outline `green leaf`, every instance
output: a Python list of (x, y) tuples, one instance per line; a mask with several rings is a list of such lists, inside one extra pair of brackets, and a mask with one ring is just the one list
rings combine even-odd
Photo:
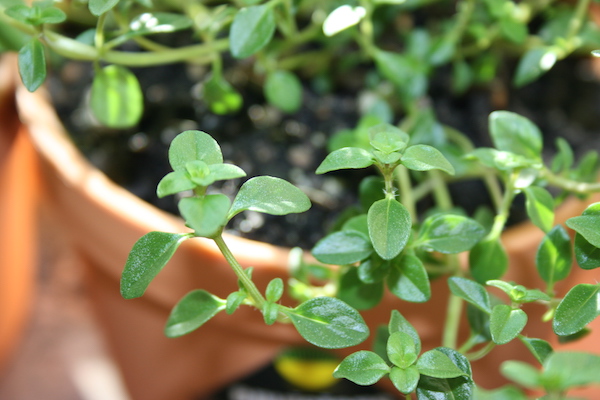
[(600, 286), (589, 284), (578, 284), (572, 288), (563, 299), (557, 308), (554, 316), (553, 325), (554, 332), (558, 335), (563, 336), (572, 335), (583, 329), (600, 314)]
[(551, 345), (546, 341), (541, 339), (535, 338), (529, 338), (521, 335), (519, 338), (525, 345), (530, 351), (535, 358), (542, 364), (553, 351)]
[[(581, 233), (577, 232), (575, 236), (574, 246), (576, 259), (579, 266), (584, 269), (594, 269), (600, 266), (600, 248), (589, 242)], [(587, 236), (592, 237), (595, 235), (593, 231), (595, 225), (600, 225), (600, 223), (594, 224), (594, 217), (596, 221), (600, 221), (600, 203), (594, 203), (586, 208), (581, 215), (589, 219), (583, 221), (582, 228), (586, 233)], [(570, 226), (567, 220), (567, 226)], [(581, 224), (582, 220), (578, 222)]]
[(328, 235), (316, 244), (312, 251), (312, 255), (319, 261), (326, 264), (342, 265), (353, 264), (365, 259), (371, 255), (373, 250), (367, 239), (360, 233), (353, 231), (341, 231)]
[(186, 166), (188, 162), (200, 160), (209, 165), (223, 163), (223, 158), (220, 147), (216, 141), (208, 134), (204, 132), (195, 130), (188, 130), (177, 135), (170, 144), (169, 153), (169, 162), (174, 171), (182, 170), (186, 170)]
[(453, 294), (467, 301), (488, 314), (491, 314), (491, 310), (489, 295), (483, 286), (474, 281), (460, 277), (450, 277), (448, 280), (448, 284), (450, 289)]
[(507, 378), (519, 384), (520, 385), (531, 389), (538, 388), (540, 383), (540, 371), (525, 362), (510, 360), (512, 361), (506, 361), (501, 364), (501, 373)]
[(412, 393), (416, 388), (419, 381), (420, 375), (419, 371), (417, 367), (413, 365), (406, 368), (393, 367), (390, 372), (390, 378), (392, 382), (398, 391), (405, 394)]
[(454, 254), (469, 250), (485, 235), (485, 229), (478, 223), (470, 218), (458, 215), (448, 214), (439, 214), (427, 218), (423, 223), (418, 236), (417, 241), (418, 245), (429, 251), (436, 251), (447, 254)]
[(284, 215), (292, 213), (300, 213), (310, 209), (311, 203), (307, 196), (299, 189), (290, 183), (282, 179), (269, 176), (259, 176), (251, 179), (245, 182), (240, 189), (233, 202), (228, 219), (239, 213), (246, 210), (256, 211), (273, 215)]
[(452, 165), (439, 150), (431, 146), (419, 144), (408, 147), (402, 156), (401, 162), (406, 167), (412, 170), (422, 171), (426, 171), (434, 169), (439, 169), (451, 175), (454, 175), (455, 171)]
[[(464, 374), (455, 378), (435, 378), (430, 376), (422, 375), (417, 388), (417, 399), (423, 399), (448, 400), (467, 399), (473, 399), (474, 382), (471, 377), (471, 368), (468, 360), (464, 356), (452, 349), (443, 347), (440, 347), (433, 350), (441, 353), (447, 356), (448, 359)], [(431, 366), (435, 368), (436, 364)]]
[(376, 383), (383, 377), (390, 372), (390, 368), (382, 358), (375, 353), (370, 351), (361, 350), (346, 357), (338, 366), (333, 373), (334, 378), (345, 378), (359, 385), (372, 385)]
[(537, 47), (529, 50), (524, 54), (519, 62), (513, 81), (516, 87), (520, 87), (532, 82), (549, 70), (553, 67), (557, 60), (556, 50), (552, 47)]
[(214, 194), (201, 197), (189, 197), (181, 199), (178, 206), (181, 214), (190, 228), (194, 229), (196, 236), (212, 238), (220, 234), (223, 228), (228, 221), (227, 214), (230, 204), (230, 200), (226, 195), (220, 194)]
[(416, 365), (420, 373), (431, 377), (447, 379), (467, 375), (467, 373), (460, 368), (452, 361), (448, 355), (438, 349), (433, 349), (422, 354), (417, 361)]
[(374, 164), (374, 161), (371, 153), (364, 149), (355, 147), (345, 147), (334, 151), (327, 155), (326, 157), (316, 170), (316, 174), (322, 174), (331, 171), (343, 169), (362, 169)]
[(165, 177), (162, 178), (157, 187), (157, 196), (160, 198), (170, 195), (185, 191), (194, 189), (197, 185), (190, 178), (186, 171), (179, 170), (172, 172), (168, 173)]
[(417, 349), (412, 337), (407, 333), (400, 331), (396, 331), (389, 336), (387, 344), (387, 354), (390, 361), (398, 367), (405, 369), (412, 365), (417, 361), (418, 355)]
[(46, 64), (44, 50), (43, 46), (39, 39), (33, 38), (21, 48), (18, 54), (18, 64), (21, 80), (28, 91), (32, 92), (38, 89), (43, 83), (46, 77)]
[(574, 248), (577, 264), (583, 269), (588, 269), (586, 270), (594, 269), (600, 267), (600, 248), (595, 247), (579, 234), (575, 234)]
[(245, 290), (240, 290), (231, 293), (227, 298), (226, 302), (226, 306), (225, 310), (227, 314), (231, 314), (245, 301), (248, 296)]
[(302, 104), (303, 91), (301, 82), (295, 74), (291, 72), (282, 70), (278, 70), (270, 73), (267, 77), (264, 86), (264, 91), (267, 101), (272, 105), (287, 113), (293, 113), (299, 110)]
[(15, 4), (5, 9), (5, 14), (25, 24), (36, 26), (47, 24), (57, 24), (66, 21), (66, 13), (60, 9), (53, 6), (53, 2), (47, 1), (34, 1), (31, 8), (24, 4)]
[(503, 36), (517, 44), (521, 44), (527, 39), (528, 33), (527, 25), (523, 22), (515, 18), (511, 15), (508, 15), (500, 19), (500, 28)]
[(479, 283), (483, 284), (489, 280), (501, 278), (506, 272), (508, 267), (508, 257), (502, 243), (498, 237), (497, 239), (485, 240), (478, 243), (471, 249), (469, 256), (469, 267), (472, 277)]
[(412, 302), (425, 302), (429, 300), (431, 296), (431, 290), (427, 271), (419, 258), (412, 255), (403, 255), (399, 262), (393, 264), (387, 279), (387, 285), (392, 293), (401, 299)]
[(375, 176), (370, 176), (365, 178), (360, 182), (359, 189), (359, 193), (360, 201), (361, 205), (364, 210), (368, 210), (373, 203), (384, 198), (385, 196), (385, 185), (384, 181), (381, 177)]
[(522, 309), (516, 309), (504, 304), (499, 304), (494, 306), (490, 317), (490, 330), (494, 343), (499, 344), (505, 344), (515, 339), (525, 326), (527, 322), (527, 315)]
[(476, 388), (475, 396), (474, 398), (478, 400), (527, 400), (527, 396), (523, 392), (522, 390), (514, 386), (510, 385), (507, 385), (500, 388), (492, 390), (485, 390), (479, 387)]
[(370, 144), (373, 148), (383, 153), (388, 154), (396, 152), (400, 152), (405, 149), (410, 138), (407, 133), (395, 126), (387, 123), (382, 123), (368, 128)]
[(165, 335), (170, 338), (178, 337), (194, 331), (208, 321), (225, 308), (225, 301), (203, 290), (194, 290), (189, 293), (178, 302), (171, 312), (166, 324), (165, 331)]
[(542, 147), (542, 135), (538, 127), (528, 119), (518, 114), (507, 111), (493, 111), (489, 117), (489, 128), (495, 147), (499, 150), (513, 153), (532, 160), (540, 160)]
[(490, 315), (484, 312), (471, 304), (467, 304), (467, 308), (466, 310), (468, 323), (471, 331), (471, 335), (477, 343), (482, 343), (492, 341), (491, 334), (489, 330), (489, 319)]
[(393, 198), (386, 198), (373, 203), (368, 212), (368, 220), (369, 234), (374, 248), (378, 255), (385, 260), (389, 260), (397, 256), (404, 248), (411, 234), (411, 218), (409, 213), (403, 205)]
[(580, 216), (570, 218), (566, 221), (566, 225), (570, 228), (574, 230), (586, 239), (591, 244), (596, 247), (600, 248), (600, 214), (596, 211), (600, 209), (600, 203), (596, 203), (589, 206), (584, 213)]
[(382, 76), (394, 84), (400, 89), (402, 96), (408, 99), (415, 99), (421, 96), (426, 92), (428, 85), (427, 73), (428, 67), (425, 61), (418, 59), (411, 55), (381, 50), (374, 53), (374, 57), (377, 69)]
[(109, 65), (98, 71), (94, 78), (91, 91), (90, 106), (95, 117), (103, 124), (111, 128), (119, 129), (133, 127), (138, 123), (143, 113), (143, 94), (139, 83), (135, 75), (126, 68), (118, 65)]
[(212, 75), (209, 79), (204, 82), (202, 86), (202, 98), (209, 106), (212, 112), (219, 115), (231, 114), (237, 112), (243, 104), (243, 97), (235, 90), (231, 84), (220, 76)]
[(569, 275), (571, 269), (572, 259), (571, 241), (567, 231), (560, 225), (556, 225), (544, 238), (538, 248), (536, 256), (536, 265), (541, 278), (551, 287), (555, 283), (564, 279)]
[(593, 384), (600, 384), (600, 356), (594, 354), (578, 352), (553, 352), (546, 360), (544, 364), (544, 369), (541, 375), (540, 380), (543, 386), (548, 390), (559, 391), (561, 392), (571, 388)]
[(265, 323), (268, 325), (273, 325), (276, 321), (278, 317), (280, 309), (279, 305), (275, 303), (268, 301), (264, 303), (262, 311)]
[(388, 331), (390, 335), (396, 332), (402, 332), (408, 334), (413, 340), (417, 354), (421, 352), (421, 343), (419, 335), (415, 328), (412, 326), (400, 312), (396, 310), (392, 310), (390, 320), (388, 326)]
[(339, 299), (327, 297), (317, 297), (304, 302), (294, 309), (285, 311), (302, 337), (310, 343), (320, 347), (333, 349), (354, 346), (364, 341), (369, 335), (369, 329), (362, 317), (358, 312)]
[(140, 238), (134, 245), (128, 256), (122, 276), (120, 285), (121, 295), (126, 299), (136, 298), (142, 296), (149, 284), (162, 269), (171, 258), (175, 251), (183, 241), (189, 238), (189, 235), (185, 234), (158, 232), (154, 231), (148, 233)]
[(526, 207), (527, 213), (533, 223), (545, 232), (548, 233), (554, 224), (554, 200), (551, 194), (543, 188), (536, 186), (532, 186), (524, 189), (524, 191), (526, 198)]
[(117, 5), (119, 0), (89, 0), (88, 5), (90, 12), (97, 17), (107, 12)]
[(266, 289), (265, 293), (266, 301), (274, 303), (280, 300), (282, 296), (284, 291), (284, 286), (282, 278), (275, 278), (270, 281)]
[(235, 16), (231, 27), (229, 36), (231, 53), (236, 58), (245, 58), (251, 56), (269, 43), (275, 31), (276, 25), (275, 17), (272, 6), (268, 4), (248, 7), (241, 9)]
[(381, 302), (384, 292), (383, 282), (365, 283), (359, 279), (358, 272), (358, 268), (351, 268), (343, 273), (339, 282), (337, 297), (352, 307), (358, 310), (364, 310), (372, 308)]

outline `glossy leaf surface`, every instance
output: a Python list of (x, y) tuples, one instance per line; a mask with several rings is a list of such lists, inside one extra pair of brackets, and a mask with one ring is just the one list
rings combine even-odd
[(391, 198), (386, 198), (373, 203), (368, 212), (368, 222), (369, 234), (374, 248), (378, 255), (385, 260), (389, 260), (397, 256), (404, 248), (410, 236), (412, 223), (410, 215), (406, 208), (396, 200)]
[(398, 391), (407, 394), (413, 392), (416, 388), (420, 378), (420, 374), (418, 368), (413, 365), (406, 368), (394, 367), (393, 366), (390, 372), (390, 378), (392, 382)]
[(533, 223), (545, 232), (549, 232), (552, 228), (554, 223), (554, 200), (551, 194), (546, 189), (534, 186), (523, 189), (526, 197), (526, 208), (527, 214)]
[(514, 309), (508, 305), (500, 304), (493, 307), (490, 319), (490, 330), (493, 341), (497, 344), (505, 344), (515, 339), (525, 326), (527, 322), (527, 315), (522, 309)]
[(571, 240), (566, 230), (561, 225), (557, 225), (546, 235), (540, 244), (536, 256), (536, 265), (541, 278), (548, 284), (551, 285), (566, 278), (569, 274), (571, 270), (572, 259)]
[(355, 147), (345, 147), (335, 150), (327, 155), (323, 162), (319, 166), (316, 171), (317, 174), (322, 174), (331, 171), (343, 169), (361, 169), (373, 165), (374, 161), (371, 153), (364, 149)]
[(373, 250), (367, 239), (360, 233), (352, 231), (340, 231), (329, 235), (319, 241), (315, 246), (312, 251), (313, 256), (321, 262), (328, 264), (341, 265), (352, 264), (365, 259), (370, 256)]
[(241, 9), (236, 15), (231, 26), (229, 37), (230, 41), (230, 48), (232, 55), (236, 58), (245, 58), (251, 56), (269, 43), (275, 31), (276, 25), (275, 17), (272, 6), (265, 4), (263, 5), (252, 6)]
[(279, 178), (268, 176), (259, 176), (251, 179), (245, 182), (240, 189), (233, 202), (229, 216), (229, 218), (243, 211), (248, 210), (260, 212), (273, 215), (283, 215), (303, 212), (309, 209), (311, 205), (310, 201), (306, 195), (298, 188), (285, 180)]
[(460, 277), (452, 277), (448, 279), (448, 284), (450, 289), (453, 294), (467, 301), (476, 307), (489, 314), (491, 313), (491, 309), (489, 295), (483, 286), (474, 281)]
[(286, 311), (300, 335), (310, 343), (320, 347), (333, 349), (349, 347), (363, 342), (369, 335), (369, 330), (362, 317), (358, 312), (339, 299), (328, 297), (316, 297), (301, 304), (293, 310)]
[(427, 249), (448, 254), (454, 254), (469, 250), (485, 235), (485, 229), (477, 222), (469, 218), (459, 215), (443, 214), (428, 218), (424, 221), (417, 240), (418, 244)]
[(553, 327), (554, 331), (557, 335), (564, 336), (575, 334), (583, 329), (600, 314), (600, 286), (589, 284), (578, 284), (569, 291), (557, 307), (553, 322)]
[(495, 146), (498, 150), (510, 152), (534, 160), (540, 159), (542, 147), (542, 136), (539, 128), (528, 119), (515, 113), (507, 111), (495, 111), (490, 114), (489, 121), (489, 129)]
[(174, 253), (181, 243), (189, 237), (189, 235), (183, 234), (160, 232), (153, 231), (148, 233), (140, 238), (134, 245), (130, 252), (123, 271), (120, 284), (122, 296), (126, 299), (130, 299), (142, 296), (149, 284), (162, 269), (171, 258)]
[(439, 169), (451, 175), (453, 175), (455, 171), (451, 163), (445, 158), (441, 152), (432, 146), (424, 145), (415, 145), (407, 148), (403, 154), (401, 163), (406, 167), (412, 170), (421, 171), (426, 171), (434, 169)]
[(225, 301), (218, 298), (203, 290), (194, 290), (182, 298), (176, 305), (171, 312), (166, 324), (165, 331), (166, 336), (172, 338), (181, 336), (194, 331), (212, 318), (221, 311), (225, 309)]
[(216, 194), (200, 197), (190, 197), (181, 199), (178, 206), (181, 214), (185, 220), (187, 225), (194, 229), (196, 235), (202, 237), (212, 238), (220, 234), (223, 228), (228, 221), (227, 216), (230, 204), (229, 198), (222, 194)]
[(431, 291), (429, 279), (427, 272), (422, 262), (418, 257), (411, 255), (404, 255), (399, 262), (394, 262), (387, 278), (387, 284), (391, 292), (401, 299), (412, 302), (425, 302), (429, 300), (431, 296)]
[(372, 385), (376, 383), (390, 371), (390, 368), (382, 358), (375, 353), (370, 351), (361, 350), (346, 357), (335, 370), (333, 376), (336, 378), (345, 378), (359, 385)]
[(208, 134), (204, 132), (196, 130), (189, 130), (181, 133), (174, 138), (169, 148), (169, 162), (174, 171), (182, 170), (186, 170), (186, 166), (188, 162), (197, 161), (202, 161), (208, 165), (223, 163), (223, 158), (220, 147), (216, 141)]
[(472, 277), (479, 283), (483, 284), (489, 280), (494, 279), (499, 279), (504, 275), (508, 268), (508, 257), (504, 248), (499, 238), (495, 239), (482, 241), (476, 244), (471, 250), (469, 254), (469, 267)]

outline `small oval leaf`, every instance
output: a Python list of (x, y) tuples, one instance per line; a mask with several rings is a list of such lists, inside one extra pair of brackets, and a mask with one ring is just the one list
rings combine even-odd
[(28, 91), (33, 92), (41, 86), (45, 80), (46, 76), (46, 64), (44, 50), (43, 46), (39, 39), (33, 38), (20, 49), (18, 56), (18, 64), (21, 80)]
[(166, 324), (165, 331), (166, 336), (172, 338), (182, 336), (195, 330), (201, 326), (225, 308), (226, 302), (211, 294), (203, 290), (194, 290), (182, 298), (176, 305), (171, 312)]
[(570, 290), (557, 307), (553, 322), (553, 327), (554, 331), (557, 335), (564, 336), (575, 334), (583, 329), (600, 314), (600, 286), (589, 284), (578, 284)]
[(527, 322), (527, 315), (522, 309), (516, 309), (504, 304), (499, 304), (494, 306), (490, 317), (490, 330), (493, 341), (497, 344), (505, 344), (515, 339), (525, 326)]
[(148, 233), (140, 238), (134, 245), (128, 256), (122, 276), (120, 286), (121, 294), (125, 299), (130, 299), (142, 296), (149, 284), (162, 269), (170, 259), (181, 243), (190, 236), (186, 234), (159, 232), (154, 231)]
[(412, 224), (410, 214), (403, 205), (393, 198), (386, 198), (373, 203), (368, 212), (368, 222), (369, 234), (374, 248), (380, 257), (385, 260), (389, 260), (397, 256), (404, 248), (411, 234), (411, 230)]
[(236, 15), (231, 26), (229, 37), (230, 41), (230, 48), (232, 55), (236, 58), (245, 58), (252, 55), (261, 49), (270, 42), (275, 31), (276, 25), (275, 17), (272, 6), (268, 4), (248, 7), (241, 9)]
[(234, 200), (230, 211), (229, 218), (245, 210), (250, 210), (275, 215), (284, 215), (292, 213), (300, 213), (310, 209), (311, 203), (307, 196), (299, 189), (290, 183), (282, 179), (269, 176), (259, 176), (251, 179), (245, 182), (240, 189)]
[(384, 376), (389, 373), (390, 368), (382, 358), (374, 352), (362, 350), (347, 356), (338, 366), (332, 375), (336, 378), (345, 378), (359, 385), (372, 385), (378, 382)]
[(143, 94), (139, 83), (135, 75), (126, 68), (118, 65), (109, 65), (97, 72), (93, 80), (90, 99), (90, 106), (94, 115), (100, 122), (106, 126), (117, 129), (127, 128), (135, 126), (139, 121), (143, 112)]
[(339, 299), (327, 297), (317, 297), (304, 302), (294, 309), (285, 311), (302, 337), (310, 343), (320, 347), (333, 349), (354, 346), (364, 341), (369, 335), (369, 329), (362, 317), (358, 312)]

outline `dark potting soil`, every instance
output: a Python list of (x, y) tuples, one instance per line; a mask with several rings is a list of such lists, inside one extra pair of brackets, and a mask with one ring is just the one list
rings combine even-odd
[[(240, 72), (228, 77), (244, 98), (244, 107), (234, 115), (219, 116), (210, 112), (198, 95), (198, 83), (203, 77), (204, 69), (180, 64), (135, 70), (146, 98), (144, 117), (138, 127), (124, 131), (107, 130), (98, 126), (86, 110), (85, 104), (91, 80), (91, 69), (87, 64), (68, 62), (50, 79), (50, 88), (58, 113), (76, 143), (92, 162), (113, 180), (143, 199), (173, 213), (177, 213), (175, 196), (158, 199), (155, 192), (157, 183), (170, 169), (167, 157), (168, 144), (180, 131), (198, 129), (209, 133), (220, 143), (226, 162), (232, 162), (246, 171), (247, 178), (226, 183), (219, 188), (232, 197), (244, 179), (259, 175), (271, 175), (286, 179), (303, 190), (312, 200), (313, 206), (308, 212), (283, 216), (272, 216), (251, 212), (236, 217), (229, 228), (239, 235), (280, 245), (311, 248), (333, 224), (340, 211), (358, 203), (356, 196), (359, 181), (374, 170), (358, 170), (316, 175), (314, 171), (327, 154), (326, 145), (329, 138), (338, 130), (354, 128), (359, 118), (358, 92), (350, 88), (321, 95), (306, 84), (302, 109), (292, 115), (284, 114), (267, 104), (260, 91), (260, 86), (251, 81), (251, 77)], [(534, 83), (517, 90), (513, 88), (500, 76), (491, 88), (476, 88), (460, 96), (451, 94), (448, 71), (442, 70), (434, 77), (430, 91), (432, 105), (439, 121), (467, 134), (476, 146), (491, 146), (487, 125), (488, 114), (497, 108), (511, 110), (530, 118), (543, 132), (548, 155), (553, 154), (555, 141), (558, 136), (566, 137), (579, 154), (585, 150), (600, 149), (600, 85), (588, 59), (570, 59), (559, 63), (548, 73)], [(469, 181), (453, 184), (450, 189), (457, 202), (469, 212), (489, 201), (482, 183)], [(511, 223), (523, 218), (522, 198), (518, 200), (512, 214)], [(509, 68), (501, 73), (513, 74)]]

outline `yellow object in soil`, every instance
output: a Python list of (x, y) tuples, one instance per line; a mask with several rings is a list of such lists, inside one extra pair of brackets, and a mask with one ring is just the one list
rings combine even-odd
[(324, 391), (334, 385), (339, 380), (333, 377), (333, 372), (338, 365), (340, 361), (330, 354), (319, 351), (315, 352), (310, 349), (292, 349), (281, 354), (274, 362), (274, 367), (281, 376), (285, 380), (299, 389), (312, 392)]

